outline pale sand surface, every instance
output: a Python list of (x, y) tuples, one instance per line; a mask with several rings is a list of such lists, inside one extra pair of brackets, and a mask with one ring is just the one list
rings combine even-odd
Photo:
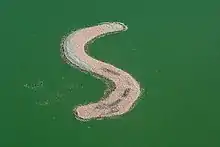
[(77, 106), (74, 110), (75, 115), (79, 118), (83, 120), (87, 120), (97, 118), (102, 118), (115, 116), (124, 114), (130, 110), (141, 93), (140, 86), (138, 82), (129, 74), (122, 70), (117, 68), (112, 65), (103, 62), (95, 59), (86, 54), (85, 50), (87, 44), (97, 38), (108, 34), (127, 30), (127, 26), (121, 23), (117, 22), (107, 22), (95, 26), (83, 28), (72, 33), (64, 40), (63, 45), (63, 55), (69, 63), (76, 66), (81, 69), (98, 75), (112, 81), (114, 84), (115, 88), (108, 96), (103, 99), (101, 99), (97, 102), (84, 105)]

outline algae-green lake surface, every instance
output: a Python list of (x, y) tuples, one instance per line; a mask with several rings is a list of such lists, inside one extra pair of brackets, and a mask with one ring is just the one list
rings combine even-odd
[[(166, 0), (151, 1), (141, 0), (132, 1), (120, 0), (93, 0), (89, 1), (69, 0), (0, 0), (0, 40), (1, 44), (0, 63), (0, 147), (7, 147), (119, 147), (220, 147), (220, 92), (220, 8), (220, 2), (216, 0), (205, 1), (205, 0), (198, 1), (190, 0), (182, 1)], [(108, 21), (119, 21), (124, 23), (129, 27), (126, 32), (110, 35), (99, 39), (89, 46), (89, 53), (94, 57), (112, 64), (130, 73), (140, 82), (141, 86), (145, 90), (143, 95), (133, 110), (125, 115), (116, 119), (100, 120), (95, 120), (84, 122), (75, 119), (72, 110), (76, 105), (96, 101), (102, 96), (106, 86), (103, 82), (70, 66), (64, 62), (60, 56), (60, 44), (63, 36), (76, 29)]]

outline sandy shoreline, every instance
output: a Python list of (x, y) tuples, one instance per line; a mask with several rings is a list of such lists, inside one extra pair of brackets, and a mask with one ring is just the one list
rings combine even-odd
[[(82, 120), (87, 120), (92, 119), (103, 118), (121, 115), (129, 111), (133, 106), (136, 100), (137, 100), (141, 93), (140, 85), (138, 83), (131, 75), (124, 71), (104, 62), (95, 59), (89, 56), (86, 52), (88, 45), (96, 39), (103, 36), (113, 33), (115, 33), (127, 30), (127, 26), (121, 23), (117, 22), (106, 22), (101, 24), (94, 26), (83, 28), (71, 33), (70, 35), (66, 37), (62, 44), (62, 56), (66, 62), (80, 69), (80, 70), (88, 72), (92, 74), (96, 77), (100, 78), (100, 77), (112, 82), (111, 87), (112, 89), (107, 90), (105, 96), (96, 103), (92, 103), (85, 105), (81, 105), (77, 106), (74, 110), (76, 117)], [(108, 84), (111, 82), (107, 82)]]

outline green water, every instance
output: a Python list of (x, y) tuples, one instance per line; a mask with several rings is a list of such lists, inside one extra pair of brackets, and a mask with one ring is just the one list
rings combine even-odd
[[(108, 147), (220, 147), (220, 110), (219, 106), (220, 100), (220, 66), (220, 16), (219, 1), (171, 1), (152, 1), (138, 0), (134, 1), (98, 0), (87, 1), (67, 0), (39, 0), (35, 1), (25, 0), (0, 0), (0, 40), (1, 44), (0, 63), (0, 87), (1, 91), (0, 104), (0, 147)], [(75, 69), (64, 63), (60, 57), (60, 46), (61, 38), (72, 30), (105, 21), (119, 21), (128, 25), (129, 31), (99, 39), (90, 46), (90, 52), (92, 56), (110, 63), (131, 73), (140, 83), (145, 92), (142, 98), (131, 112), (117, 119), (83, 122), (76, 120), (72, 114), (72, 108), (76, 105), (98, 100), (102, 95), (106, 87), (102, 81), (96, 79)]]

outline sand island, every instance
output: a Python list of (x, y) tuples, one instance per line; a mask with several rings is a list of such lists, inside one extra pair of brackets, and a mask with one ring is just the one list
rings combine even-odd
[(83, 71), (90, 73), (96, 77), (98, 77), (102, 79), (106, 79), (106, 81), (111, 81), (111, 89), (107, 89), (108, 92), (97, 102), (91, 103), (84, 105), (78, 105), (73, 111), (77, 118), (81, 120), (88, 120), (93, 119), (108, 118), (114, 116), (118, 116), (123, 114), (127, 112), (133, 108), (134, 104), (140, 96), (141, 92), (140, 85), (131, 75), (124, 71), (110, 64), (100, 61), (89, 56), (86, 52), (88, 48), (88, 44), (100, 37), (110, 34), (125, 31), (129, 28), (122, 23), (118, 22), (105, 22), (97, 25), (92, 26), (77, 30), (71, 33), (66, 37), (64, 39), (62, 43), (61, 47), (62, 56), (67, 63)]

